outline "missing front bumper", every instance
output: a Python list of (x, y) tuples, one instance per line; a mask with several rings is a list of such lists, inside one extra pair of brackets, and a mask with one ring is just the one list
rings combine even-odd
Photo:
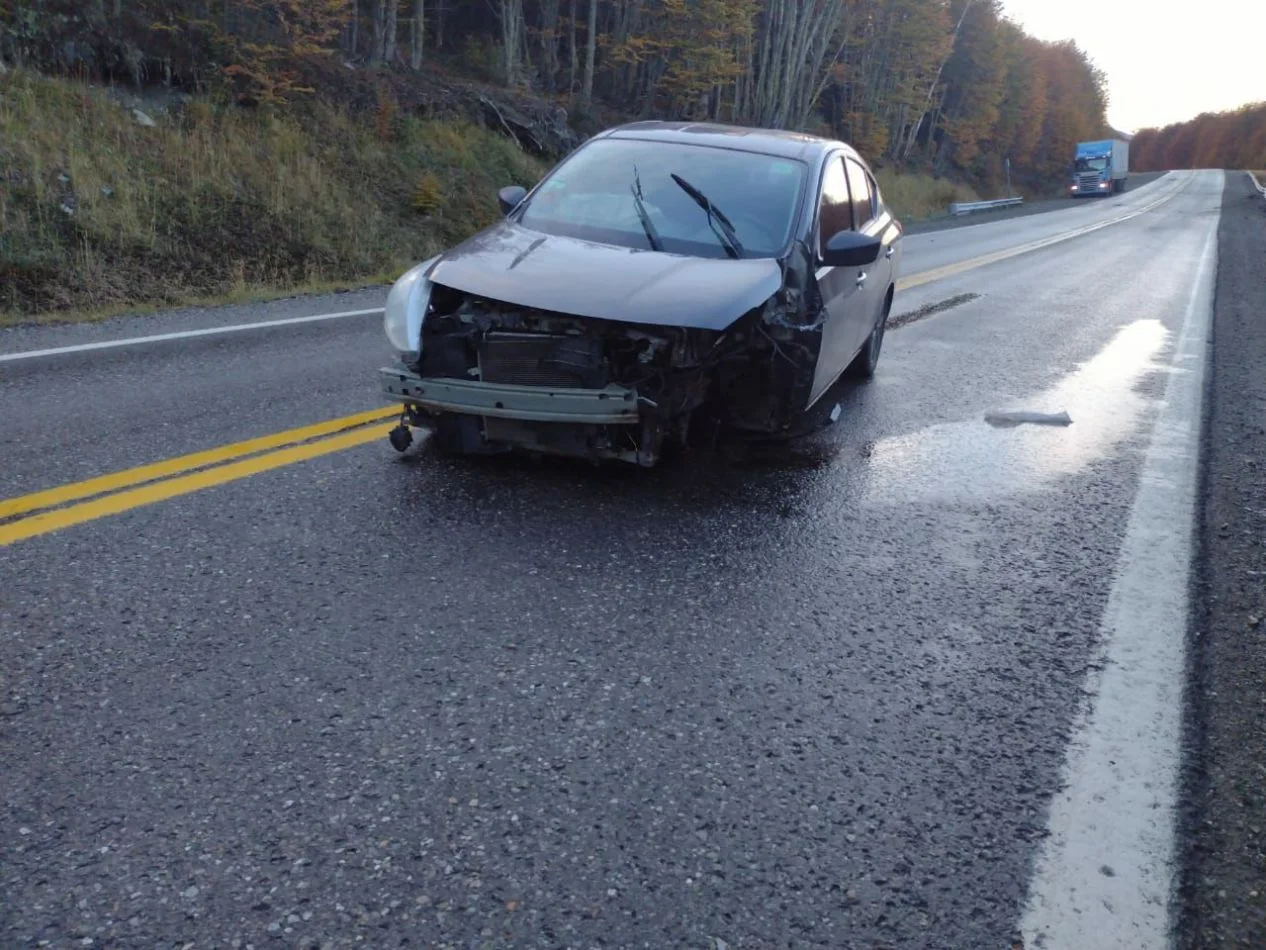
[(603, 389), (591, 389), (503, 384), (451, 378), (425, 378), (401, 368), (386, 367), (380, 370), (382, 392), (387, 398), (435, 413), (454, 413), (512, 420), (603, 425), (616, 424), (635, 424), (639, 422), (637, 392), (626, 387), (611, 384)]

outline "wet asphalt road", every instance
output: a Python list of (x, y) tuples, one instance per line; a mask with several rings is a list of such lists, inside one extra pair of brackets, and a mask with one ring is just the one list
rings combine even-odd
[[(402, 459), (378, 442), (0, 548), (1, 946), (709, 947), (984, 948), (1012, 946), (1077, 710), (1201, 245), (1219, 213), (1221, 174), (1203, 173), (1150, 185), (1175, 191), (1169, 202), (1116, 226), (902, 292), (897, 312), (967, 293), (980, 297), (889, 334), (877, 380), (838, 391), (842, 422), (780, 456), (737, 463), (700, 457), (649, 472), (521, 461), (450, 462), (423, 449)], [(374, 370), (385, 354), (374, 320), (294, 330), (4, 368), (0, 381), (5, 497), (379, 405)], [(1072, 427), (990, 428), (985, 412), (1015, 408), (1070, 412)], [(1007, 243), (984, 225), (961, 230), (953, 251), (919, 248), (927, 267)], [(0, 335), (4, 351), (73, 339), (74, 329)]]

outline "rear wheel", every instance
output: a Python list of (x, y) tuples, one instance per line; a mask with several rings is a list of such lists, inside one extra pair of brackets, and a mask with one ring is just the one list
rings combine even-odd
[(879, 358), (886, 329), (886, 325), (893, 301), (893, 294), (890, 289), (879, 318), (865, 344), (846, 370), (848, 376), (859, 379), (868, 379), (874, 376)]

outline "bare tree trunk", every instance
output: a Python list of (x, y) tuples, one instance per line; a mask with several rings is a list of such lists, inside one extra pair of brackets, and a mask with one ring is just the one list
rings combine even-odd
[(387, 8), (388, 0), (374, 0), (372, 11), (372, 34), (373, 46), (371, 51), (370, 60), (371, 65), (379, 65), (384, 61), (385, 55), (386, 26)]
[(519, 81), (524, 57), (524, 33), (523, 0), (499, 0), (496, 10), (501, 29), (504, 81), (509, 85), (515, 85)]
[(578, 69), (577, 32), (576, 26), (577, 18), (576, 0), (569, 0), (569, 52), (570, 56), (568, 90), (568, 96), (575, 95)]
[(425, 7), (425, 0), (415, 0), (414, 7), (414, 15), (412, 19), (412, 46), (410, 62), (411, 68), (415, 71), (420, 70), (423, 62), (424, 32), (425, 21), (424, 17)]
[(448, 11), (447, 0), (439, 0), (436, 7), (436, 24), (435, 49), (438, 50), (442, 49), (444, 45), (444, 30)]
[(540, 47), (541, 51), (540, 74), (545, 91), (551, 93), (555, 90), (559, 68), (558, 43), (559, 0), (543, 0), (540, 4)]
[[(818, 103), (820, 98), (829, 84), (831, 76), (831, 67), (839, 62), (847, 43), (847, 31), (843, 30), (844, 35), (834, 55), (819, 67), (821, 78), (815, 88), (804, 87), (800, 101), (797, 108), (797, 118), (796, 127), (802, 129), (807, 122), (809, 115)], [(808, 93), (807, 97), (803, 93)]]
[(597, 17), (597, 0), (589, 0), (587, 41), (585, 63), (580, 100), (583, 108), (591, 107), (593, 90), (596, 49)]
[(386, 34), (384, 44), (383, 59), (389, 65), (394, 64), (397, 48), (398, 16), (399, 0), (387, 0)]
[[(910, 128), (910, 132), (900, 156), (902, 160), (907, 159), (917, 141), (919, 131), (931, 105), (932, 100), (944, 69), (952, 56), (960, 33), (967, 15), (976, 0), (967, 0), (957, 22), (947, 51), (940, 63), (933, 79), (929, 87), (923, 108)], [(929, 130), (929, 136), (934, 132), (934, 127)]]
[(350, 54), (353, 58), (358, 55), (359, 37), (360, 7), (360, 0), (352, 0), (350, 8), (349, 39), (350, 37)]
[(805, 121), (822, 86), (821, 77), (828, 59), (828, 49), (844, 14), (844, 4), (837, 0), (769, 0), (764, 10), (749, 89), (742, 96), (747, 120), (760, 126), (785, 127)]

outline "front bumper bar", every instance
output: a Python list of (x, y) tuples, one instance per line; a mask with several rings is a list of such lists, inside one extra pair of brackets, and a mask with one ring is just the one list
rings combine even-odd
[(437, 413), (448, 412), (516, 420), (592, 424), (634, 424), (639, 421), (637, 392), (626, 387), (611, 385), (602, 390), (502, 384), (442, 377), (424, 378), (403, 368), (385, 367), (380, 370), (382, 394), (390, 399)]

